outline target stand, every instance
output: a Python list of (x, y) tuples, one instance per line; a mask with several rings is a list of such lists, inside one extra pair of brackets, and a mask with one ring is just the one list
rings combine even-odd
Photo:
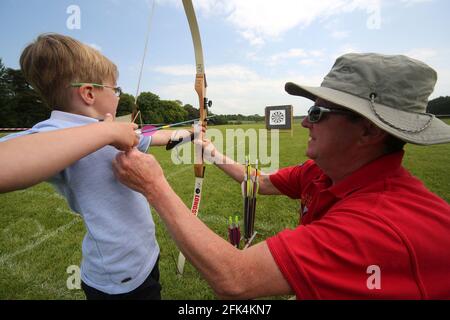
[(293, 137), (293, 105), (282, 105), (280, 106), (267, 106), (265, 109), (265, 115), (266, 129), (269, 130), (277, 129), (281, 131), (290, 131)]

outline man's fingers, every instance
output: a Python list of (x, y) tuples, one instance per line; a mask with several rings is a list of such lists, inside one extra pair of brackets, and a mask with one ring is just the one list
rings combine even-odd
[(140, 155), (142, 153), (136, 148), (132, 148), (123, 155), (127, 157), (128, 158), (134, 158)]
[(131, 152), (129, 151), (125, 151), (127, 152), (121, 152), (116, 156), (115, 161), (116, 167), (120, 170), (127, 169), (129, 161), (127, 161), (127, 153)]
[[(124, 152), (120, 152), (115, 158), (113, 161), (113, 166), (119, 169), (123, 169), (125, 171), (132, 167), (133, 162), (135, 164), (139, 163), (139, 161), (145, 161), (151, 164), (154, 160), (155, 161), (153, 156), (148, 154), (143, 153), (136, 148), (133, 148), (129, 150)], [(146, 159), (140, 159), (144, 157)]]
[(117, 157), (113, 159), (112, 164), (113, 171), (116, 177), (118, 177), (122, 175), (123, 171), (122, 167), (120, 166), (118, 158), (119, 158), (120, 154), (116, 156)]

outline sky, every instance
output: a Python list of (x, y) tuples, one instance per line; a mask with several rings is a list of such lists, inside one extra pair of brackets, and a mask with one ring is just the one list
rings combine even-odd
[[(386, 54), (404, 54), (427, 63), (438, 72), (438, 81), (431, 98), (450, 95), (450, 0), (193, 0), (201, 35), (208, 87), (207, 97), (214, 102), (211, 111), (216, 114), (264, 114), (265, 106), (294, 105), (294, 115), (304, 115), (313, 102), (304, 98), (288, 95), (283, 89), (287, 81), (318, 87), (339, 55), (351, 52), (374, 52)], [(135, 95), (148, 26), (150, 24), (149, 44), (144, 66), (140, 92), (151, 91), (162, 99), (183, 101), (198, 107), (197, 95), (194, 90), (195, 62), (191, 36), (181, 0), (122, 0), (0, 0), (0, 58), (7, 67), (18, 68), (21, 51), (41, 33), (54, 32), (71, 36), (98, 49), (118, 66), (120, 76), (117, 83), (128, 93)]]

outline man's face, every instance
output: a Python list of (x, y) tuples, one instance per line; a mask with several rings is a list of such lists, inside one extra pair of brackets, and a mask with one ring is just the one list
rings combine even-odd
[[(340, 160), (346, 159), (354, 151), (362, 131), (362, 126), (359, 120), (351, 120), (348, 115), (336, 113), (325, 113), (318, 122), (314, 123), (309, 122), (307, 116), (302, 122), (302, 126), (309, 129), (309, 139), (306, 154), (309, 158), (314, 160), (321, 168), (329, 167), (331, 162), (340, 163)], [(315, 104), (330, 109), (345, 109), (342, 107), (321, 99), (317, 99)]]

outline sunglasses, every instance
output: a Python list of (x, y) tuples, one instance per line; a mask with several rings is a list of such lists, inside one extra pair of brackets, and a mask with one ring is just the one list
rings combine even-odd
[(112, 89), (117, 97), (120, 97), (122, 94), (122, 89), (119, 87), (114, 87), (106, 85), (93, 83), (72, 83), (71, 86), (74, 87), (80, 87), (84, 85), (91, 85), (94, 87), (101, 88), (108, 88)]
[(345, 110), (339, 109), (332, 109), (319, 106), (315, 105), (313, 105), (308, 111), (308, 121), (311, 123), (316, 123), (320, 121), (325, 113), (348, 114), (346, 115), (354, 114), (353, 112)]

